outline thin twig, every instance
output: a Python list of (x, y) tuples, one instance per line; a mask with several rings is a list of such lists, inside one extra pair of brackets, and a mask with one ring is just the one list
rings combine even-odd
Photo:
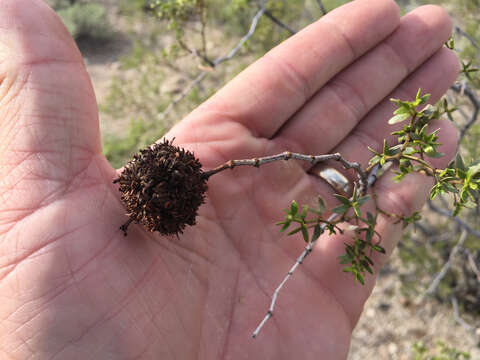
[(425, 236), (431, 237), (435, 236), (435, 232), (431, 229), (425, 224), (421, 222), (416, 222), (415, 225), (415, 230), (417, 230), (417, 229)]
[(285, 24), (276, 17), (268, 10), (266, 10), (264, 14), (267, 17), (276, 24), (280, 27), (286, 30), (292, 35), (296, 34), (296, 31), (291, 28), (287, 25)]
[(451, 300), (451, 301), (453, 309), (453, 314), (454, 320), (458, 323), (466, 330), (470, 332), (471, 332), (475, 331), (475, 327), (469, 324), (464, 320), (463, 320), (459, 314), (458, 305), (458, 301), (456, 297), (452, 295)]
[[(253, 338), (256, 338), (263, 327), (268, 320), (273, 316), (276, 303), (279, 293), (297, 268), (306, 258), (312, 251), (316, 240), (315, 240), (308, 243), (301, 254), (297, 259), (293, 266), (290, 269), (287, 274), (278, 286), (274, 292), (272, 298), (269, 308), (265, 316), (254, 331), (252, 335)], [(367, 177), (367, 188), (372, 186), (375, 183), (380, 166), (376, 165), (370, 172)], [(328, 222), (332, 222), (340, 215), (336, 213), (332, 213), (327, 220)], [(320, 226), (322, 234), (326, 227), (327, 223), (322, 223)]]
[[(214, 68), (220, 64), (227, 61), (231, 60), (238, 52), (242, 47), (247, 40), (252, 37), (256, 29), (259, 20), (266, 10), (264, 1), (261, 7), (252, 19), (251, 24), (249, 30), (239, 41), (231, 50), (228, 54), (219, 57), (215, 59), (211, 65)], [(190, 93), (192, 89), (199, 85), (210, 72), (205, 70), (204, 70), (175, 98), (171, 101), (167, 107), (158, 115), (160, 120), (161, 119), (165, 118), (173, 109), (175, 105), (183, 99)]]
[(476, 276), (477, 282), (480, 282), (480, 271), (476, 263), (472, 253), (469, 249), (465, 249), (467, 256), (468, 262), (471, 269), (474, 273)]
[(327, 13), (327, 11), (324, 5), (322, 0), (317, 0), (317, 3), (320, 8), (320, 9), (322, 13), (322, 15), (326, 15)]
[(480, 53), (480, 45), (476, 42), (474, 38), (461, 29), (460, 27), (456, 26), (455, 27), (455, 32), (469, 40), (472, 45), (473, 46), (477, 49), (477, 53)]
[(202, 50), (204, 57), (208, 59), (207, 51), (206, 36), (205, 29), (206, 31), (206, 16), (207, 12), (205, 4), (203, 0), (200, 3), (200, 9), (201, 7), (200, 14), (201, 30)]
[(467, 231), (463, 230), (457, 243), (450, 252), (449, 257), (447, 261), (442, 268), (435, 277), (428, 288), (422, 296), (422, 300), (425, 296), (433, 294), (436, 290), (439, 284), (446, 274), (450, 268), (452, 261), (459, 250), (463, 245), (467, 237)]
[(449, 218), (453, 221), (463, 229), (467, 231), (469, 234), (474, 236), (478, 238), (480, 238), (480, 231), (478, 231), (474, 229), (469, 225), (465, 222), (457, 217), (453, 216), (452, 212), (442, 209), (435, 205), (432, 201), (428, 200), (427, 203), (428, 208), (434, 212), (441, 215)]
[(260, 9), (255, 15), (252, 20), (249, 30), (240, 40), (234, 48), (226, 55), (218, 58), (213, 62), (217, 65), (223, 62), (227, 61), (231, 59), (235, 56), (245, 43), (254, 33), (258, 24), (259, 20), (266, 10), (265, 1)]
[(209, 66), (213, 67), (215, 66), (214, 62), (207, 57), (206, 54), (203, 54), (195, 49), (193, 49), (189, 48), (187, 44), (181, 39), (180, 38), (176, 40), (182, 48), (193, 55), (199, 58), (209, 65)]
[(455, 84), (451, 86), (451, 90), (455, 91), (457, 93), (463, 94), (467, 96), (471, 103), (473, 107), (472, 113), (469, 119), (466, 123), (460, 130), (459, 139), (459, 144), (466, 134), (469, 129), (477, 120), (479, 115), (480, 109), (480, 101), (474, 91), (473, 91), (465, 84)]
[(159, 114), (160, 119), (162, 119), (172, 111), (175, 105), (188, 95), (192, 89), (196, 86), (207, 76), (208, 72), (204, 71), (203, 71), (186, 87), (184, 89), (176, 98), (172, 100), (166, 108), (160, 113)]
[(360, 175), (362, 179), (366, 182), (367, 176), (357, 162), (350, 162), (344, 159), (340, 153), (319, 155), (308, 155), (296, 153), (288, 151), (285, 151), (279, 154), (250, 159), (234, 160), (230, 160), (223, 164), (211, 170), (204, 172), (204, 175), (207, 179), (211, 176), (228, 169), (232, 169), (238, 166), (252, 166), (257, 167), (276, 161), (295, 159), (309, 162), (313, 165), (330, 160), (338, 161), (347, 169), (355, 169)]
[(262, 165), (276, 161), (286, 161), (290, 159), (295, 159), (305, 161), (311, 163), (312, 165), (331, 160), (338, 161), (343, 165), (345, 169), (354, 169), (358, 175), (359, 183), (359, 190), (362, 195), (366, 193), (368, 185), (367, 175), (361, 167), (359, 163), (355, 162), (350, 162), (344, 159), (340, 153), (319, 155), (308, 155), (286, 151), (279, 154), (264, 157), (238, 160), (230, 160), (223, 164), (211, 170), (204, 172), (204, 177), (208, 178), (211, 176), (228, 169), (232, 169), (238, 166), (251, 166), (258, 167)]

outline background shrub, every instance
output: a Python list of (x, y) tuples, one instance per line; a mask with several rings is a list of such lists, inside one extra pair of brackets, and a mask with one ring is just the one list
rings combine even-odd
[(72, 0), (51, 0), (50, 4), (60, 17), (74, 38), (76, 39), (87, 36), (98, 39), (107, 39), (112, 35), (111, 28), (108, 21), (106, 9), (102, 4), (95, 2)]

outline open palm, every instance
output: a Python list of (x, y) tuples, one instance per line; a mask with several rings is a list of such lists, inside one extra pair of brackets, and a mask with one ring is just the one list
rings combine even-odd
[[(75, 359), (343, 359), (347, 354), (351, 334), (375, 281), (370, 276), (365, 287), (355, 284), (349, 275), (343, 274), (337, 261), (347, 237), (320, 238), (311, 256), (281, 294), (276, 313), (256, 341), (249, 337), (269, 305), (272, 292), (302, 249), (302, 240), (279, 236), (274, 223), (282, 218), (282, 211), (293, 198), (303, 204), (315, 202), (319, 193), (333, 205), (330, 187), (308, 173), (307, 165), (291, 161), (266, 165), (260, 169), (242, 168), (216, 175), (210, 180), (206, 204), (201, 207), (196, 226), (188, 228), (180, 238), (164, 238), (131, 224), (127, 238), (118, 228), (126, 219), (116, 186), (112, 182), (116, 174), (101, 153), (97, 108), (90, 82), (75, 44), (54, 13), (41, 0), (3, 0), (0, 4), (0, 349), (1, 358)], [(166, 137), (193, 151), (207, 170), (229, 159), (269, 155), (286, 150), (317, 154), (340, 151), (345, 158), (365, 164), (369, 157), (367, 146), (378, 147), (390, 134), (386, 121), (392, 111), (388, 97), (412, 98), (420, 86), (435, 102), (455, 79), (459, 68), (455, 56), (443, 46), (451, 31), (449, 18), (442, 9), (430, 6), (420, 8), (400, 19), (396, 4), (390, 0), (356, 1), (337, 9), (269, 52), (171, 130)], [(387, 175), (376, 184), (382, 208), (398, 213), (408, 213), (421, 206), (430, 181), (416, 175), (395, 186)], [(399, 227), (382, 217), (378, 223), (384, 245), (390, 253), (399, 237)], [(441, 122), (442, 151), (452, 156), (455, 148), (455, 132), (451, 126)]]

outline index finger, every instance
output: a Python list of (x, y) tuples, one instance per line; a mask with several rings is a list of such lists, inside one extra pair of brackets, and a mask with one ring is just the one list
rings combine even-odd
[(196, 111), (216, 113), (228, 121), (235, 121), (245, 126), (254, 136), (268, 138), (272, 137), (283, 124), (317, 91), (329, 80), (345, 67), (380, 42), (396, 29), (400, 21), (399, 9), (393, 0), (372, 0), (364, 1), (358, 0), (347, 4), (331, 12), (273, 49), (244, 71), (200, 107)]

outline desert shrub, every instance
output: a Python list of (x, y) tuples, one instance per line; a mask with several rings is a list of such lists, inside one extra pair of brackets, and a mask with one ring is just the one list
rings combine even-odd
[(60, 17), (69, 31), (75, 39), (86, 36), (98, 39), (104, 39), (108, 38), (112, 35), (112, 31), (108, 21), (106, 9), (102, 4), (94, 2), (89, 2), (70, 0), (57, 0), (53, 1), (50, 1), (50, 4)]
[(412, 349), (413, 355), (412, 359), (415, 360), (466, 360), (471, 359), (471, 355), (467, 352), (460, 350), (453, 346), (442, 341), (436, 341), (435, 345), (429, 346), (420, 341), (413, 344)]

